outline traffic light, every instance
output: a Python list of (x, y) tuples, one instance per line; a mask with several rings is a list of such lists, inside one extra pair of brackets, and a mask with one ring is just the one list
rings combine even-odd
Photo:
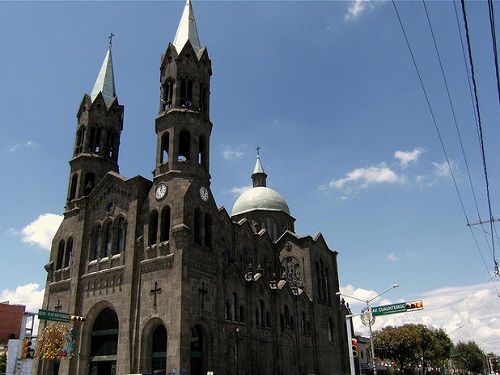
[(31, 347), (32, 343), (31, 339), (27, 338), (24, 338), (22, 344), (21, 359), (29, 359), (33, 358), (33, 351), (34, 351)]
[(351, 342), (353, 357), (356, 358), (358, 357), (358, 340), (355, 338), (354, 337), (351, 341)]
[(415, 300), (417, 301), (407, 302), (406, 305), (406, 310), (409, 311), (422, 310), (423, 308), (423, 304), (422, 300)]
[(82, 316), (72, 315), (70, 317), (70, 321), (77, 322), (84, 322), (85, 320), (86, 319)]

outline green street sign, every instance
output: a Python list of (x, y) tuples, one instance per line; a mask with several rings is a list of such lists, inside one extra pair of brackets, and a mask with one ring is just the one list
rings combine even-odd
[(372, 315), (375, 316), (380, 316), (406, 312), (407, 310), (406, 302), (401, 302), (403, 303), (398, 303), (394, 304), (375, 307), (371, 307)]
[(70, 314), (62, 312), (53, 311), (45, 310), (40, 309), (38, 313), (38, 319), (41, 320), (55, 321), (69, 323), (70, 319)]

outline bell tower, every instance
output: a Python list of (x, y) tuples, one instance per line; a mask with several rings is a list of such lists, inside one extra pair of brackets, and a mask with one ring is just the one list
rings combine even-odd
[(211, 64), (206, 47), (201, 49), (192, 6), (190, 0), (187, 0), (174, 40), (167, 48), (166, 52), (162, 55), (160, 69), (160, 83), (161, 83), (159, 112), (156, 121), (157, 146), (154, 179), (166, 180), (178, 176), (198, 178), (202, 183), (208, 183), (210, 179), (209, 168), (209, 142), (212, 126), (209, 117), (210, 78), (212, 74)]
[(85, 94), (79, 108), (77, 115), (77, 127), (72, 159), (70, 161), (70, 173), (66, 209), (69, 210), (75, 207), (75, 200), (89, 195), (98, 181), (111, 171), (119, 173), (118, 158), (121, 132), (123, 128), (123, 115), (124, 107), (118, 103), (115, 88), (111, 47), (111, 33), (109, 47), (91, 94)]

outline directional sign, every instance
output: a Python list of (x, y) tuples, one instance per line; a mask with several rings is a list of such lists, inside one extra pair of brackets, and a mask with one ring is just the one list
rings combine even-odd
[(63, 322), (69, 323), (70, 319), (70, 315), (67, 313), (54, 311), (44, 310), (40, 309), (38, 313), (38, 319), (41, 320), (45, 320)]
[(399, 313), (402, 313), (407, 311), (406, 302), (401, 302), (403, 303), (398, 303), (394, 304), (375, 307), (371, 308), (373, 316), (380, 316)]

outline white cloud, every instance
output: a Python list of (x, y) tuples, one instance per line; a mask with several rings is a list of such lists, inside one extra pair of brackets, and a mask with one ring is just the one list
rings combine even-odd
[(9, 232), (13, 234), (21, 236), (23, 242), (41, 247), (42, 248), (50, 250), (52, 240), (58, 228), (62, 221), (63, 216), (48, 213), (40, 215), (37, 219), (30, 223), (20, 230), (10, 229)]
[[(44, 294), (44, 289), (39, 289), (39, 284), (34, 283), (30, 283), (25, 285), (19, 286), (14, 291), (7, 289), (2, 290), (0, 293), (0, 302), (7, 302), (7, 300), (10, 304), (25, 305), (26, 307), (26, 312), (32, 312), (36, 313), (42, 306)], [(34, 333), (38, 332), (38, 320), (35, 316), (34, 321)]]
[(396, 173), (384, 163), (382, 163), (378, 166), (372, 166), (365, 168), (358, 168), (349, 172), (343, 177), (339, 179), (331, 181), (329, 184), (330, 188), (343, 189), (347, 184), (354, 183), (359, 183), (358, 187), (363, 188), (376, 184), (389, 183), (398, 183), (400, 184), (405, 182), (405, 177)]
[[(485, 283), (476, 285), (443, 288), (425, 292), (417, 296), (411, 296), (404, 300), (422, 299), (425, 308), (420, 311), (377, 317), (373, 329), (378, 330), (390, 325), (397, 326), (409, 323), (424, 324), (436, 328), (443, 328), (454, 342), (473, 340), (486, 351), (495, 351), (500, 341), (500, 309), (498, 309), (499, 297), (492, 283)], [(343, 293), (357, 297), (364, 300), (371, 298), (376, 295), (375, 292), (356, 288), (351, 285), (341, 288)], [(359, 318), (354, 318), (354, 327), (357, 334), (368, 335), (368, 328), (362, 325)], [(352, 313), (358, 313), (364, 305), (360, 302), (346, 298), (351, 305)], [(373, 301), (374, 307), (402, 301), (380, 300)]]
[(44, 293), (44, 289), (39, 290), (39, 284), (33, 283), (29, 283), (29, 284), (18, 286), (15, 291), (7, 289), (2, 290), (0, 294), (0, 301), (5, 302), (7, 301), (11, 304), (18, 304), (26, 306), (26, 310), (30, 312), (37, 312), (42, 306), (43, 299)]
[(398, 261), (397, 260), (397, 258), (394, 252), (391, 253), (387, 255), (387, 259), (392, 262)]
[(27, 140), (29, 141), (21, 142), (17, 143), (13, 145), (9, 148), (9, 152), (12, 153), (16, 152), (19, 148), (23, 147), (24, 148), (33, 148), (37, 146), (37, 144), (32, 140)]
[(455, 172), (456, 166), (454, 162), (450, 160), (450, 164), (448, 165), (447, 161), (443, 161), (442, 163), (432, 162), (432, 164), (434, 167), (433, 174), (437, 177), (450, 177), (451, 173), (450, 168), (454, 170)]
[(230, 192), (235, 195), (239, 197), (241, 195), (252, 188), (252, 186), (250, 185), (246, 185), (248, 186), (234, 187), (232, 188)]
[(364, 13), (371, 10), (375, 7), (375, 2), (368, 0), (355, 0), (350, 2), (348, 7), (347, 12), (344, 17), (344, 21), (347, 22), (352, 21), (360, 17)]
[(419, 158), (423, 151), (423, 150), (419, 148), (415, 148), (414, 150), (410, 151), (399, 151), (399, 150), (394, 153), (394, 158), (398, 160), (400, 165), (402, 168), (406, 168), (410, 162), (411, 163), (416, 162)]
[(222, 155), (224, 159), (229, 160), (233, 160), (241, 158), (244, 154), (241, 150), (232, 148), (229, 146), (224, 146), (222, 150)]

